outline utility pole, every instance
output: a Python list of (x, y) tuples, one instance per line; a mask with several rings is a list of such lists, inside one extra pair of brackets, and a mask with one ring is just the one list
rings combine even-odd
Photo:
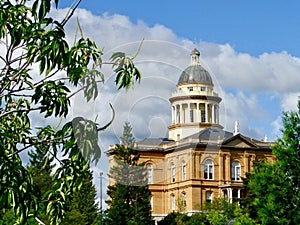
[(100, 172), (99, 176), (100, 174), (100, 212), (102, 215), (102, 180), (103, 172)]

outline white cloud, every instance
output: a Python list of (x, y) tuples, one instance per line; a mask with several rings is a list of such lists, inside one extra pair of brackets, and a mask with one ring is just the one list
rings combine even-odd
[[(95, 40), (98, 46), (104, 46), (105, 53), (103, 58), (107, 59), (113, 51), (125, 51), (133, 54), (137, 51), (140, 41), (144, 38), (145, 40), (136, 61), (143, 74), (142, 82), (127, 93), (117, 92), (113, 84), (114, 76), (109, 68), (104, 67), (105, 72), (108, 76), (99, 100), (84, 108), (83, 101), (75, 100), (80, 102), (79, 107), (73, 107), (76, 112), (95, 117), (99, 113), (99, 121), (103, 124), (110, 119), (111, 114), (108, 110), (108, 103), (112, 103), (117, 111), (117, 116), (111, 128), (106, 131), (110, 134), (117, 136), (121, 134), (123, 122), (127, 120), (132, 120), (134, 130), (137, 137), (141, 138), (145, 136), (155, 136), (155, 130), (149, 124), (159, 115), (167, 126), (170, 119), (170, 109), (168, 109), (168, 99), (173, 91), (181, 72), (189, 63), (189, 51), (196, 46), (192, 41), (176, 36), (174, 32), (162, 25), (157, 25), (150, 27), (141, 21), (133, 24), (127, 16), (115, 14), (105, 14), (97, 16), (86, 10), (78, 9), (66, 29), (71, 41), (74, 36), (76, 28), (76, 17), (78, 17), (85, 36), (88, 36)], [(273, 52), (254, 57), (249, 54), (237, 52), (230, 44), (220, 44), (201, 41), (197, 45), (201, 52), (201, 64), (210, 72), (215, 84), (215, 89), (223, 99), (222, 103), (224, 110), (223, 121), (226, 129), (231, 130), (235, 120), (239, 120), (242, 128), (248, 135), (262, 136), (263, 132), (264, 120), (268, 120), (269, 116), (272, 112), (268, 111), (268, 104), (261, 105), (261, 95), (266, 93), (273, 96), (280, 96), (281, 102), (278, 102), (278, 107), (285, 109), (291, 108), (300, 82), (300, 59), (292, 56), (286, 52)], [(53, 12), (57, 18), (62, 19), (68, 10), (64, 9)], [(162, 103), (166, 103), (165, 108), (158, 105)], [(251, 128), (253, 124), (250, 120), (254, 121), (255, 126)]]
[(289, 111), (293, 110), (293, 111), (297, 109), (297, 103), (300, 99), (300, 92), (295, 92), (293, 93), (287, 93), (283, 95), (281, 101), (281, 105), (282, 111)]
[[(141, 83), (128, 92), (116, 91), (114, 84), (114, 76), (109, 66), (103, 68), (106, 75), (105, 85), (100, 87), (101, 92), (97, 101), (86, 104), (78, 97), (73, 100), (74, 106), (72, 111), (74, 115), (82, 114), (93, 120), (98, 114), (98, 122), (103, 125), (112, 118), (108, 103), (112, 103), (116, 111), (116, 117), (112, 125), (104, 132), (100, 132), (100, 143), (102, 151), (106, 150), (109, 144), (117, 143), (122, 131), (125, 120), (131, 122), (135, 136), (139, 139), (150, 137), (166, 136), (167, 128), (171, 121), (171, 113), (169, 99), (176, 86), (180, 74), (189, 64), (189, 55), (195, 44), (190, 40), (178, 36), (171, 30), (162, 25), (148, 26), (142, 21), (133, 24), (128, 17), (116, 14), (112, 15), (106, 14), (97, 16), (84, 9), (78, 9), (66, 28), (70, 44), (73, 41), (76, 29), (76, 17), (78, 17), (85, 36), (93, 38), (100, 48), (104, 47), (104, 59), (108, 59), (111, 53), (117, 51), (123, 51), (134, 54), (143, 38), (145, 39), (141, 50), (135, 62), (144, 74)], [(221, 44), (202, 41), (196, 45), (201, 50), (201, 64), (210, 72), (215, 84), (215, 89), (223, 99), (221, 106), (221, 119), (222, 123), (228, 131), (232, 131), (235, 119), (240, 122), (241, 132), (254, 138), (260, 139), (267, 135), (277, 135), (280, 124), (279, 119), (281, 115), (272, 115), (273, 111), (268, 103), (262, 104), (262, 95), (275, 96), (278, 101), (278, 106), (272, 102), (272, 106), (283, 109), (293, 109), (299, 96), (300, 72), (300, 59), (292, 56), (286, 52), (275, 53), (277, 52), (265, 53), (257, 57), (251, 56), (250, 54), (237, 52), (230, 44)], [(67, 11), (66, 9), (51, 12), (60, 20), (63, 19)], [(105, 171), (108, 163), (102, 160), (99, 166)], [(265, 132), (273, 129), (270, 134)]]
[(236, 52), (229, 44), (223, 45), (216, 45), (214, 49), (210, 46), (208, 49), (212, 49), (213, 54), (210, 54), (204, 59), (218, 79), (223, 88), (233, 88), (241, 90), (246, 90), (260, 92), (290, 92), (299, 90), (300, 76), (299, 77), (300, 66), (300, 62), (299, 58), (294, 57), (285, 52), (277, 53), (274, 52), (270, 53), (264, 53), (258, 57), (254, 57), (248, 54)]

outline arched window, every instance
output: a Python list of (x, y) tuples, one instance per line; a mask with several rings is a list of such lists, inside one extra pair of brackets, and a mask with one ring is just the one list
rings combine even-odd
[(171, 165), (171, 183), (174, 183), (175, 181), (175, 165), (173, 162)]
[(176, 201), (175, 196), (173, 193), (171, 196), (171, 210), (173, 210), (173, 212), (176, 208)]
[(182, 161), (182, 181), (185, 181), (186, 179), (186, 165), (185, 161)]
[(235, 162), (232, 163), (231, 173), (232, 179), (232, 180), (236, 181), (240, 181), (241, 179), (241, 168), (240, 163), (235, 161)]
[(204, 178), (208, 180), (213, 180), (214, 166), (212, 160), (208, 159), (207, 159), (204, 164)]
[(148, 166), (147, 164), (147, 178), (148, 184), (152, 184), (153, 182), (153, 167), (150, 163)]

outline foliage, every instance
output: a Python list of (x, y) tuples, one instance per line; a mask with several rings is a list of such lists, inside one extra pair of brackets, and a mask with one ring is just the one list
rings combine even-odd
[[(77, 93), (82, 91), (87, 102), (98, 97), (98, 87), (104, 80), (104, 75), (101, 71), (102, 61), (101, 57), (103, 53), (93, 40), (82, 36), (71, 45), (67, 42), (64, 28), (81, 1), (78, 0), (73, 4), (65, 18), (60, 22), (48, 15), (51, 9), (58, 6), (59, 0), (21, 0), (11, 1), (0, 1), (0, 110), (0, 210), (13, 209), (18, 218), (17, 223), (24, 224), (31, 217), (35, 217), (39, 209), (41, 199), (31, 174), (24, 165), (19, 154), (28, 150), (36, 151), (42, 147), (50, 160), (54, 159), (58, 162), (56, 171), (53, 178), (53, 189), (45, 196), (46, 212), (50, 219), (51, 224), (60, 224), (65, 214), (66, 208), (65, 200), (82, 185), (83, 177), (88, 170), (90, 162), (97, 162), (101, 154), (98, 144), (98, 131), (107, 127), (101, 127), (95, 122), (81, 117), (77, 117), (56, 128), (49, 126), (34, 128), (32, 122), (32, 117), (35, 116), (35, 121), (43, 120), (47, 123), (54, 118), (63, 118), (68, 115), (71, 105), (71, 98)], [(113, 53), (110, 63), (116, 74), (116, 84), (118, 88), (130, 88), (135, 81), (139, 81), (141, 77), (139, 70), (133, 64), (133, 57), (129, 57), (123, 53)]]
[(37, 213), (37, 217), (42, 221), (47, 224), (49, 224), (50, 219), (46, 212), (47, 203), (46, 198), (47, 194), (51, 189), (54, 183), (53, 179), (51, 174), (54, 167), (53, 162), (53, 158), (50, 157), (47, 152), (47, 148), (44, 148), (44, 146), (37, 146), (35, 151), (31, 150), (28, 154), (30, 158), (29, 159), (29, 163), (28, 170), (30, 173), (32, 177), (34, 185), (36, 185), (40, 195), (38, 205), (39, 203), (39, 209)]
[(81, 225), (95, 225), (97, 222), (97, 216), (98, 208), (95, 201), (96, 195), (96, 190), (92, 182), (92, 174), (91, 172), (87, 172), (86, 176), (83, 181), (83, 183), (81, 189), (73, 193), (71, 197), (73, 197), (67, 203), (67, 207), (68, 209), (62, 223), (64, 225), (80, 224)]
[(229, 203), (226, 199), (220, 199), (216, 198), (210, 203), (205, 206), (198, 212), (190, 216), (184, 213), (174, 212), (169, 214), (162, 220), (158, 222), (158, 225), (163, 225), (167, 224), (176, 225), (223, 225), (228, 224), (231, 220), (233, 222), (229, 224), (239, 225), (252, 225), (256, 224), (254, 220), (250, 218), (249, 214), (246, 209), (241, 208), (238, 204), (234, 203), (233, 204)]
[(150, 204), (151, 194), (146, 182), (146, 170), (143, 163), (138, 163), (139, 155), (137, 150), (130, 146), (134, 146), (134, 139), (131, 134), (131, 128), (129, 123), (125, 123), (123, 136), (122, 139), (122, 143), (126, 143), (126, 145), (116, 145), (114, 152), (115, 165), (110, 169), (110, 177), (114, 180), (114, 184), (109, 186), (107, 193), (109, 197), (107, 215), (105, 223), (111, 225), (143, 224), (148, 225), (153, 224), (150, 212), (151, 208)]
[(228, 221), (228, 217), (225, 215), (220, 211), (214, 210), (215, 209), (211, 210), (208, 214), (207, 218), (210, 224), (213, 225), (223, 225), (227, 223)]
[(283, 115), (283, 134), (282, 138), (279, 138), (273, 147), (272, 150), (277, 159), (273, 165), (266, 161), (262, 161), (255, 164), (254, 169), (248, 176), (245, 184), (249, 193), (248, 200), (249, 206), (252, 210), (252, 216), (255, 216), (261, 224), (300, 224), (300, 218), (300, 157), (300, 100), (298, 103), (298, 111), (285, 112)]
[(181, 213), (175, 212), (171, 212), (173, 213), (170, 213), (162, 220), (158, 222), (158, 225), (177, 225), (176, 220), (176, 219), (179, 215)]

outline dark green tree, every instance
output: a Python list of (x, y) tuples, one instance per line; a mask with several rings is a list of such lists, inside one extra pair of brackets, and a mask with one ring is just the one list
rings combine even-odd
[[(0, 112), (0, 211), (13, 208), (14, 212), (17, 216), (19, 224), (23, 224), (31, 217), (36, 217), (39, 209), (40, 198), (31, 174), (25, 166), (19, 154), (30, 149), (34, 151), (43, 146), (47, 155), (51, 155), (58, 163), (53, 178), (53, 187), (46, 197), (46, 212), (49, 217), (51, 224), (60, 224), (65, 214), (66, 206), (65, 202), (69, 197), (82, 183), (90, 162), (98, 162), (101, 153), (98, 143), (98, 132), (108, 126), (101, 127), (94, 121), (79, 116), (69, 121), (65, 119), (69, 112), (71, 104), (71, 100), (78, 92), (82, 91), (87, 102), (97, 98), (99, 85), (103, 84), (105, 75), (101, 72), (103, 64), (110, 64), (116, 75), (115, 83), (118, 89), (131, 87), (135, 80), (140, 80), (141, 75), (138, 69), (133, 65), (133, 58), (119, 52), (114, 53), (108, 62), (102, 62), (103, 51), (99, 49), (94, 41), (81, 35), (74, 35), (77, 37), (71, 45), (67, 42), (65, 28), (81, 0), (75, 0), (64, 19), (59, 21), (51, 17), (50, 10), (58, 6), (59, 0), (8, 0), (0, 2)], [(56, 129), (50, 126), (33, 127), (31, 118), (35, 111), (35, 120), (42, 120), (49, 124), (55, 118), (62, 119), (63, 123)], [(82, 31), (79, 25), (77, 30)]]
[(93, 225), (97, 224), (98, 213), (98, 209), (97, 205), (95, 201), (96, 197), (96, 190), (92, 182), (92, 174), (93, 173), (89, 172), (83, 181), (82, 186), (79, 190), (74, 192), (71, 197), (67, 204), (67, 209), (66, 216), (63, 220), (62, 225)]
[(273, 153), (276, 157), (275, 163), (271, 164), (266, 160), (256, 163), (252, 172), (248, 176), (245, 182), (246, 187), (249, 194), (247, 201), (248, 205), (252, 210), (252, 216), (256, 217), (259, 223), (264, 224), (300, 224), (300, 101), (298, 101), (298, 111), (285, 112), (283, 115), (283, 122), (282, 137), (278, 139), (274, 146), (272, 148)]
[(151, 197), (151, 193), (147, 185), (146, 170), (143, 163), (139, 163), (139, 154), (137, 150), (133, 148), (135, 140), (131, 132), (132, 130), (129, 123), (125, 123), (123, 135), (121, 139), (123, 145), (116, 145), (114, 151), (115, 166), (112, 167), (110, 171), (110, 177), (114, 180), (114, 184), (109, 186), (107, 193), (109, 197), (107, 214), (105, 223), (109, 225), (127, 225), (132, 224), (147, 225), (154, 224), (151, 215), (151, 207), (150, 203)]
[[(51, 174), (54, 167), (53, 158), (47, 152), (48, 149), (41, 145), (42, 146), (37, 146), (35, 151), (33, 150), (29, 151), (28, 156), (29, 154), (29, 163), (28, 170), (32, 176), (32, 180), (35, 186), (36, 186), (37, 194), (39, 200), (38, 205), (39, 208), (37, 213), (37, 217), (46, 224), (50, 223), (49, 217), (46, 212), (47, 202), (47, 197), (46, 199), (47, 194), (52, 188), (54, 183), (53, 178)], [(31, 223), (34, 219), (30, 219)]]

